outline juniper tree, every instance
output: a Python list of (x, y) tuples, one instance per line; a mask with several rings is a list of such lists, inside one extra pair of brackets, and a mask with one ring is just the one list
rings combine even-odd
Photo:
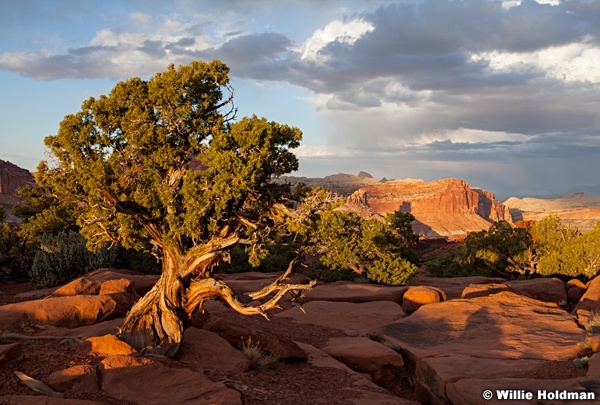
[(280, 194), (270, 179), (298, 169), (298, 160), (290, 150), (298, 146), (301, 139), (300, 129), (254, 117), (234, 121), (233, 91), (229, 83), (227, 66), (219, 61), (207, 63), (197, 61), (177, 68), (172, 65), (167, 70), (148, 79), (134, 78), (117, 83), (109, 94), (84, 101), (80, 111), (64, 118), (56, 135), (47, 137), (44, 141), (53, 159), (38, 166), (38, 181), (50, 186), (60, 200), (78, 203), (82, 211), (77, 221), (91, 248), (100, 246), (108, 241), (129, 248), (151, 247), (162, 260), (162, 274), (155, 286), (135, 304), (125, 319), (119, 337), (137, 349), (148, 348), (172, 356), (176, 354), (182, 341), (183, 331), (194, 312), (203, 309), (205, 300), (222, 300), (244, 315), (261, 314), (276, 306), (278, 301), (286, 292), (308, 289), (313, 285), (286, 284), (283, 277), (262, 290), (248, 295), (253, 299), (265, 298), (264, 303), (252, 307), (242, 303), (225, 283), (212, 278), (212, 270), (217, 264), (230, 258), (228, 250), (236, 244), (256, 242)]

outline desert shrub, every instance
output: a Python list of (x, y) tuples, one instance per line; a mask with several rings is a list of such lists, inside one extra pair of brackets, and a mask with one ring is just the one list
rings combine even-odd
[(435, 277), (442, 277), (446, 278), (453, 277), (463, 277), (468, 276), (481, 275), (481, 271), (482, 270), (465, 265), (464, 261), (465, 255), (463, 247), (456, 252), (449, 254), (436, 257), (426, 263), (425, 262), (425, 267), (429, 274)]
[(409, 245), (413, 239), (402, 227), (413, 218), (410, 214), (398, 213), (388, 217), (384, 222), (374, 219), (366, 220), (353, 213), (330, 211), (319, 218), (313, 240), (313, 244), (320, 255), (320, 262), (334, 270), (351, 270), (360, 275), (364, 275), (370, 280), (378, 283), (395, 285), (404, 283), (417, 273), (417, 268), (415, 264), (417, 257), (411, 250)]
[(533, 243), (532, 237), (526, 229), (513, 227), (507, 221), (497, 221), (486, 231), (474, 232), (468, 235), (465, 241), (465, 245), (455, 253), (435, 259), (426, 264), (426, 268), (432, 275), (445, 277), (472, 276), (476, 275), (513, 277), (515, 272), (522, 273), (524, 268), (529, 265), (529, 253)]
[(118, 254), (115, 249), (102, 248), (95, 253), (90, 252), (86, 247), (86, 241), (82, 235), (73, 231), (63, 232), (56, 235), (49, 234), (42, 237), (40, 248), (36, 253), (29, 275), (38, 288), (55, 286), (81, 275), (102, 267), (110, 267), (114, 265)]
[(275, 368), (281, 365), (281, 360), (276, 356), (272, 354), (265, 351), (258, 343), (254, 342), (253, 343), (250, 337), (248, 340), (243, 342), (242, 347), (242, 351), (247, 357), (249, 361), (250, 365), (250, 369), (260, 369), (258, 370), (266, 369)]
[(592, 313), (585, 326), (586, 330), (592, 333), (599, 333), (600, 331), (600, 312), (594, 312)]
[(314, 279), (328, 283), (332, 282), (341, 281), (356, 281), (358, 275), (353, 271), (349, 269), (340, 269), (334, 270), (326, 266), (318, 260), (314, 265), (311, 266), (307, 273), (308, 278)]
[(538, 273), (545, 276), (583, 277), (589, 279), (597, 275), (600, 270), (600, 222), (589, 232), (581, 233), (576, 229), (566, 228), (557, 216), (552, 215), (536, 224), (532, 230), (535, 240), (536, 250), (539, 256)]
[(584, 357), (580, 357), (573, 359), (572, 363), (574, 367), (579, 368), (585, 368), (587, 367), (590, 360), (590, 357), (588, 356), (582, 356)]

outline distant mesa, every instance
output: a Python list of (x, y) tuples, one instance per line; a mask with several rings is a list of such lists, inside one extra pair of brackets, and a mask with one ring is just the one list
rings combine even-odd
[(310, 187), (320, 186), (339, 195), (346, 197), (362, 187), (372, 184), (378, 184), (379, 182), (366, 172), (361, 171), (358, 176), (341, 173), (327, 176), (323, 178), (314, 178), (290, 176), (282, 176), (277, 181), (281, 183), (287, 183), (293, 186), (302, 183)]
[(592, 196), (581, 193), (577, 193), (558, 197), (550, 198), (537, 198), (527, 197), (523, 198), (511, 197), (504, 202), (511, 212), (514, 220), (529, 220), (538, 221), (547, 217), (551, 214), (554, 214), (561, 218), (565, 225), (584, 231), (591, 230), (600, 219), (600, 196)]
[(365, 186), (348, 197), (345, 210), (353, 211), (360, 215), (365, 212), (367, 208), (381, 215), (398, 211), (410, 213), (414, 216), (413, 227), (414, 232), (425, 237), (448, 237), (464, 235), (469, 232), (484, 230), (488, 229), (493, 222), (501, 220), (512, 222), (511, 212), (501, 202), (497, 201), (491, 192), (471, 187), (466, 181), (458, 179), (446, 179), (429, 182), (421, 180), (407, 179), (389, 181)]
[(339, 211), (354, 212), (366, 219), (377, 218), (382, 219), (385, 215), (399, 210), (411, 213), (416, 219), (413, 223), (413, 229), (416, 233), (425, 237), (462, 237), (469, 232), (487, 230), (493, 222), (500, 220), (512, 221), (511, 212), (500, 201), (496, 200), (493, 193), (470, 186), (466, 181), (458, 179), (446, 179), (429, 182), (417, 179), (387, 180), (377, 181), (368, 173), (361, 171), (358, 176), (347, 174), (338, 174), (321, 178), (311, 178), (287, 176), (279, 180), (293, 184), (303, 183), (309, 186), (319, 186), (347, 197), (347, 202)]

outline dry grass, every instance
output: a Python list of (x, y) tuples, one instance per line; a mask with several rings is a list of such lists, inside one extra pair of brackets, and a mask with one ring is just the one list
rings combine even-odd
[(600, 312), (593, 312), (590, 317), (586, 324), (585, 329), (590, 332), (593, 333), (599, 333), (600, 331)]
[(272, 354), (265, 351), (258, 343), (254, 342), (253, 343), (250, 337), (242, 346), (242, 352), (246, 355), (249, 360), (251, 369), (270, 369), (275, 368), (281, 365), (281, 360), (276, 356)]

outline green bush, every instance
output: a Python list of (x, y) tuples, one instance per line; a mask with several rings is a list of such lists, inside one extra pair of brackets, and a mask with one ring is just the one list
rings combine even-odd
[(417, 270), (415, 263), (417, 259), (410, 246), (414, 239), (412, 232), (406, 233), (406, 222), (410, 225), (410, 221), (414, 218), (405, 214), (397, 213), (387, 217), (385, 223), (375, 219), (365, 220), (353, 213), (332, 211), (322, 215), (317, 222), (316, 237), (313, 243), (320, 255), (320, 262), (334, 270), (352, 270), (357, 274), (366, 276), (369, 280), (378, 283), (396, 285), (404, 283), (416, 274)]
[(506, 221), (497, 221), (486, 231), (474, 232), (468, 235), (463, 246), (456, 253), (435, 259), (425, 265), (427, 269), (432, 275), (444, 277), (473, 276), (477, 275), (486, 276), (495, 276), (512, 277), (523, 272), (522, 268), (527, 264), (529, 252), (533, 243), (531, 235), (524, 228), (515, 228)]
[(102, 267), (110, 267), (114, 265), (117, 257), (116, 249), (101, 248), (96, 254), (87, 250), (85, 238), (77, 232), (70, 231), (68, 232), (61, 232), (55, 235), (49, 234), (42, 237), (40, 249), (36, 252), (30, 274), (31, 280), (40, 288), (56, 286), (73, 278)]
[(595, 277), (600, 270), (600, 223), (596, 224), (595, 228), (582, 234), (576, 230), (564, 227), (560, 219), (555, 216), (551, 216), (541, 221), (533, 227), (532, 231), (536, 240), (536, 246), (539, 256), (538, 273), (545, 276), (558, 276), (575, 277), (582, 276), (588, 279)]

